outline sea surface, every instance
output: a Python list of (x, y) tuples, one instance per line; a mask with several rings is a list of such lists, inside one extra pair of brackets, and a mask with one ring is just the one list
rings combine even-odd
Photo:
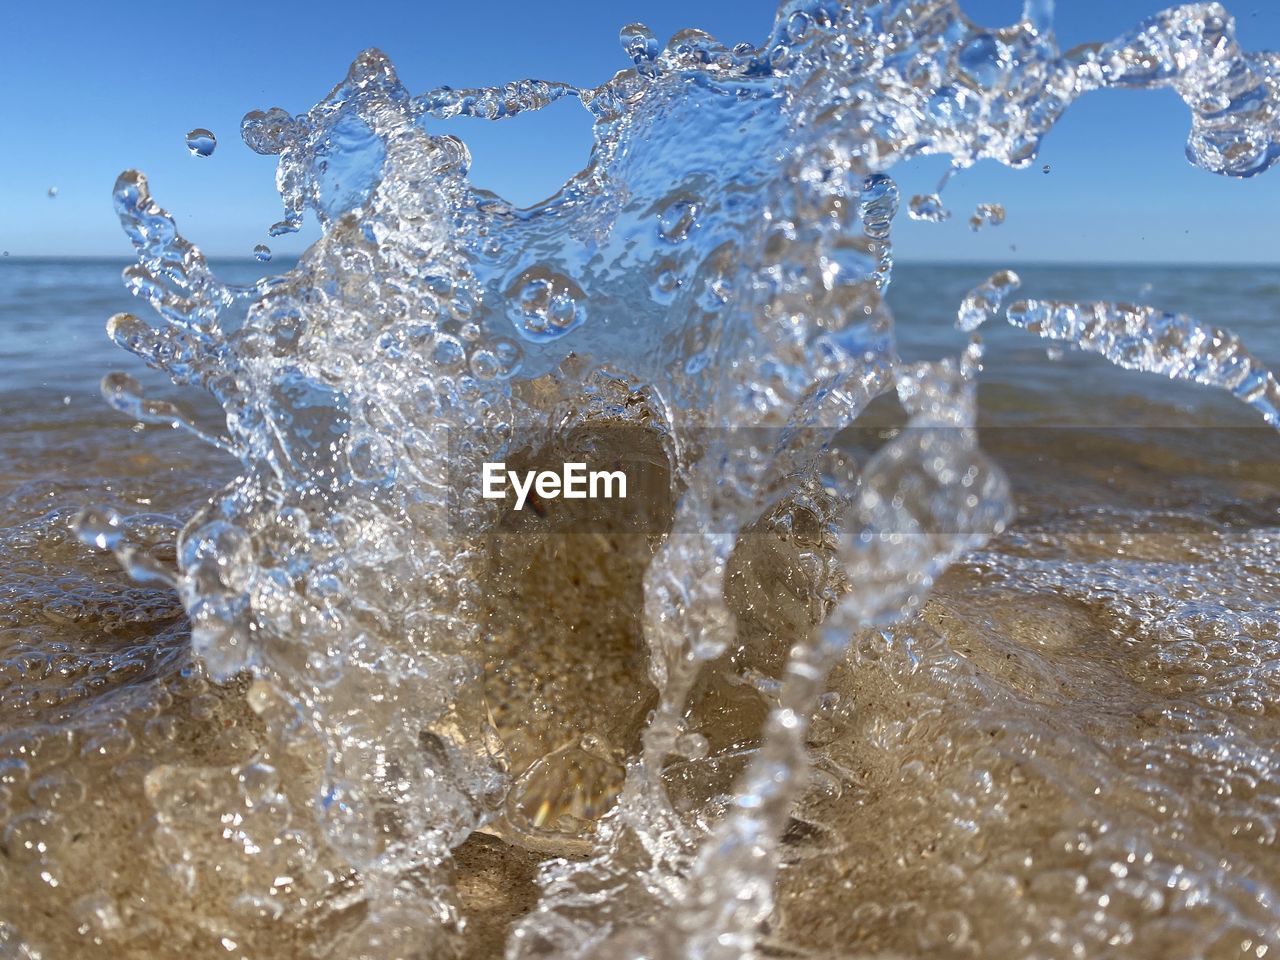
[[(152, 396), (177, 402), (214, 428), (223, 414), (200, 390), (180, 389), (112, 342), (104, 332), (106, 320), (117, 312), (147, 312), (123, 287), (123, 259), (0, 259), (0, 313), (5, 331), (0, 360), (4, 375), (0, 390), (6, 451), (0, 470), (10, 488), (17, 480), (38, 477), (69, 484), (110, 478), (110, 470), (99, 477), (86, 467), (89, 462), (120, 460), (129, 443), (162, 445), (172, 458), (166, 469), (181, 472), (185, 464), (199, 477), (213, 463), (233, 464), (185, 433), (151, 425), (143, 427), (111, 411), (101, 398), (100, 381), (107, 372), (121, 370), (139, 378)], [(1018, 295), (1050, 300), (1147, 304), (1234, 331), (1265, 366), (1280, 369), (1280, 266), (946, 264), (901, 263), (895, 266), (889, 297), (900, 354), (907, 361), (938, 359), (962, 350), (968, 336), (955, 328), (956, 309), (967, 293), (998, 270), (1015, 268), (1024, 285)], [(1262, 422), (1221, 391), (1119, 370), (1105, 361), (994, 322), (981, 330), (987, 347), (981, 386), (985, 426), (1091, 427), (1118, 431), (1157, 426), (1201, 431), (1193, 443), (1218, 443), (1222, 431), (1261, 428)], [(226, 282), (245, 284), (289, 270), (296, 261), (284, 257), (266, 265), (248, 258), (211, 261), (216, 274)], [(80, 459), (64, 460), (54, 452), (59, 444), (83, 445)]]

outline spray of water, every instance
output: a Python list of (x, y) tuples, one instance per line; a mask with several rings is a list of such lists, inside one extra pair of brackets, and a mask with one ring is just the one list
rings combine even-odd
[[(445, 956), (462, 938), (454, 852), (478, 831), (545, 854), (537, 905), (506, 933), (508, 957), (747, 957), (760, 949), (799, 796), (807, 790), (829, 672), (920, 611), (939, 574), (1001, 531), (1012, 510), (1008, 482), (976, 446), (974, 400), (982, 348), (922, 366), (899, 361), (884, 295), (894, 270), (890, 232), (900, 201), (890, 168), (917, 154), (946, 154), (960, 170), (985, 157), (1029, 169), (1043, 136), (1077, 96), (1106, 87), (1173, 88), (1192, 113), (1187, 156), (1203, 169), (1239, 178), (1259, 174), (1280, 158), (1280, 57), (1240, 51), (1228, 13), (1216, 3), (1172, 7), (1117, 40), (1062, 53), (1053, 42), (1051, 2), (1029, 0), (1022, 20), (1000, 31), (975, 27), (950, 0), (789, 0), (761, 45), (729, 48), (692, 29), (662, 44), (640, 24), (621, 31), (628, 66), (594, 89), (527, 80), (496, 88), (409, 93), (378, 50), (361, 53), (343, 82), (306, 114), (256, 110), (243, 119), (244, 142), (276, 157), (284, 215), (270, 233), (286, 234), (314, 215), (324, 233), (291, 271), (244, 288), (222, 283), (133, 171), (118, 179), (114, 203), (139, 256), (124, 278), (155, 317), (114, 316), (109, 335), (178, 382), (208, 390), (226, 410), (226, 435), (206, 438), (237, 456), (242, 473), (183, 529), (173, 579), (192, 624), (192, 644), (215, 679), (241, 678), (264, 732), (256, 760), (234, 768), (163, 766), (145, 778), (164, 850), (223, 865), (239, 906), (208, 929), (240, 949), (269, 936), (261, 918), (318, 931), (331, 956)], [(520, 713), (525, 660), (568, 658), (573, 638), (550, 629), (547, 610), (578, 602), (567, 577), (548, 579), (541, 604), (519, 602), (521, 584), (493, 573), (500, 508), (478, 496), (482, 464), (621, 430), (647, 436), (670, 510), (644, 542), (613, 540), (603, 576), (636, 576), (635, 665), (597, 680), (634, 709), (626, 723), (587, 718), (539, 734), (537, 712)], [(1276, 424), (1277, 384), (1231, 335), (1147, 308), (1022, 301), (1007, 312), (1014, 326), (1100, 354), (1122, 366), (1227, 388)], [(437, 126), (455, 116), (500, 119), (575, 97), (595, 120), (589, 163), (547, 202), (521, 209), (469, 183), (467, 146)], [(792, 559), (809, 619), (763, 643), (733, 589), (765, 519), (824, 531)], [(862, 463), (835, 454), (835, 436), (886, 393), (905, 409), (909, 426)], [(176, 407), (146, 399), (134, 380), (114, 373), (103, 384), (110, 403), (131, 416), (197, 429)], [(91, 510), (80, 518), (81, 535), (147, 573), (118, 516)], [(1019, 278), (1005, 271), (974, 291), (958, 311), (966, 331), (997, 315)], [(724, 743), (706, 702), (745, 702), (739, 722), (752, 735)], [(943, 933), (938, 943), (966, 943), (972, 922), (962, 917)], [(913, 200), (912, 215), (941, 219), (940, 200)], [(986, 204), (973, 225), (999, 224), (1004, 210)], [(201, 156), (213, 150), (210, 136), (188, 141)], [(188, 895), (217, 899), (188, 876)]]

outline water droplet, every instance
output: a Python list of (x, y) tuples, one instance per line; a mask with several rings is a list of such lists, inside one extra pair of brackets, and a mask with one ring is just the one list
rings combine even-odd
[(941, 199), (936, 193), (928, 195), (916, 195), (910, 201), (908, 213), (912, 220), (940, 223), (949, 219), (951, 215), (949, 210), (943, 207)]
[(50, 186), (48, 189), (47, 194), (50, 199), (56, 198), (59, 192), (59, 188), (55, 186)]
[(272, 257), (272, 253), (269, 247), (265, 244), (260, 243), (255, 246), (253, 250), (254, 255), (257, 260), (263, 262), (269, 262)]
[(200, 157), (208, 157), (214, 152), (217, 142), (215, 135), (207, 129), (201, 128), (194, 128), (187, 133), (186, 140), (186, 145), (192, 155)]
[(286, 219), (275, 223), (269, 227), (268, 232), (269, 236), (274, 237), (295, 233), (300, 229), (300, 224), (295, 221)]
[(474, 352), (469, 359), (469, 367), (472, 373), (477, 379), (485, 381), (496, 379), (501, 370), (501, 366), (497, 358), (491, 351), (482, 349)]
[(1051, 171), (1051, 164), (1044, 164), (1041, 171), (1045, 174), (1049, 174)]
[(787, 23), (787, 33), (789, 40), (793, 43), (797, 43), (803, 40), (809, 33), (813, 25), (813, 19), (803, 11), (797, 11), (791, 15)]
[(241, 123), (241, 134), (246, 145), (255, 152), (264, 155), (272, 155), (281, 153), (293, 132), (293, 119), (289, 113), (278, 107), (274, 107), (266, 111), (251, 111), (244, 116)]
[(114, 550), (123, 540), (123, 523), (120, 514), (111, 508), (99, 506), (88, 506), (81, 510), (72, 522), (72, 529), (80, 540), (89, 545), (105, 550)]
[(999, 203), (979, 203), (969, 221), (969, 225), (975, 232), (986, 226), (999, 226), (1005, 221), (1006, 215), (1005, 208)]
[(653, 280), (651, 291), (656, 302), (667, 304), (672, 302), (675, 294), (682, 284), (679, 264), (674, 258), (666, 257), (653, 266)]
[(959, 329), (973, 332), (987, 320), (995, 316), (1009, 294), (1020, 288), (1022, 279), (1012, 270), (1002, 270), (993, 274), (983, 283), (971, 290), (959, 307), (956, 324)]
[(631, 59), (637, 64), (654, 61), (660, 53), (660, 48), (655, 36), (649, 28), (641, 23), (632, 23), (622, 28), (619, 37), (624, 50)]
[(864, 180), (860, 200), (860, 214), (863, 221), (864, 234), (873, 239), (885, 239), (889, 237), (893, 218), (897, 215), (899, 203), (899, 188), (892, 178), (883, 174), (873, 174)]
[(466, 352), (461, 342), (456, 338), (446, 335), (442, 335), (437, 338), (432, 355), (436, 364), (445, 369), (453, 369), (459, 367), (464, 361), (466, 357)]

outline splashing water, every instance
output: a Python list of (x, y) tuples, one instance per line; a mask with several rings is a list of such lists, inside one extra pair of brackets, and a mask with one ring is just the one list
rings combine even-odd
[(1268, 424), (1280, 428), (1280, 382), (1243, 347), (1238, 337), (1228, 331), (1201, 325), (1186, 316), (1165, 313), (1151, 307), (1122, 304), (1066, 304), (1030, 300), (1012, 304), (1007, 315), (1010, 323), (1048, 339), (1067, 342), (1084, 351), (1096, 353), (1126, 369), (1141, 370), (1224, 389), (1256, 409)]
[[(865, 885), (849, 905), (839, 881), (803, 897), (805, 846), (834, 853), (877, 802), (857, 790), (849, 743), (877, 742), (905, 780), (933, 784), (950, 826), (938, 838), (940, 871), (903, 882), (942, 891), (915, 944), (868, 942), (956, 955), (1104, 954), (1117, 943), (1159, 943), (1178, 922), (1225, 945), (1275, 938), (1274, 871), (1235, 876), (1172, 828), (1142, 846), (1130, 826), (1153, 811), (1192, 803), (1170, 786), (1104, 770), (1108, 749), (1139, 769), (1133, 741), (1068, 750), (1071, 733), (1008, 725), (963, 783), (946, 781), (945, 758), (904, 753), (957, 709), (995, 725), (1010, 697), (954, 669), (945, 643), (923, 646), (947, 615), (928, 594), (951, 565), (981, 549), (1013, 516), (1008, 480), (977, 446), (975, 395), (982, 345), (930, 364), (900, 362), (884, 297), (892, 275), (893, 164), (922, 153), (1030, 167), (1044, 134), (1076, 96), (1102, 87), (1172, 87), (1193, 113), (1187, 156), (1212, 173), (1251, 177), (1280, 158), (1276, 54), (1243, 54), (1219, 4), (1173, 7), (1116, 41), (1059, 53), (1045, 2), (1002, 31), (981, 30), (949, 2), (849, 3), (791, 0), (760, 47), (727, 47), (693, 29), (662, 45), (640, 24), (621, 31), (629, 67), (594, 89), (540, 81), (411, 95), (381, 52), (361, 53), (344, 81), (306, 115), (256, 110), (243, 120), (244, 142), (279, 159), (280, 236), (315, 215), (324, 234), (291, 271), (243, 288), (222, 283), (133, 171), (117, 181), (115, 205), (139, 256), (124, 281), (159, 318), (112, 317), (110, 336), (172, 377), (210, 392), (226, 411), (226, 436), (213, 436), (120, 373), (103, 381), (109, 403), (132, 417), (191, 430), (238, 457), (242, 475), (184, 526), (170, 567), (155, 559), (156, 525), (90, 508), (76, 522), (82, 539), (115, 553), (134, 574), (174, 583), (191, 622), (191, 645), (215, 680), (243, 684), (261, 739), (249, 762), (154, 765), (143, 777), (153, 843), (170, 871), (166, 908), (61, 886), (80, 924), (100, 941), (144, 952), (164, 910), (199, 904), (190, 943), (263, 956), (294, 928), (308, 956), (451, 956), (476, 932), (458, 874), (489, 848), (544, 857), (535, 900), (495, 929), (510, 957), (750, 957), (787, 941), (820, 957), (845, 949), (847, 931), (915, 928), (908, 911), (888, 916)], [(1231, 335), (1151, 308), (1025, 301), (1007, 311), (1013, 325), (1137, 369), (1226, 388), (1277, 425), (1277, 383)], [(483, 462), (642, 449), (658, 491), (627, 525), (572, 530), (568, 513), (517, 527), (478, 492)], [(498, 120), (576, 97), (595, 119), (591, 161), (553, 199), (523, 210), (469, 184), (467, 147), (436, 124), (457, 115)], [(956, 835), (986, 837), (1022, 796), (1018, 754), (1043, 766), (1045, 806), (1073, 804), (1080, 823), (1047, 842), (1059, 866), (1035, 874), (997, 841), (957, 854)], [(1035, 555), (1023, 565), (985, 553), (979, 575), (1015, 584), (1038, 562), (1068, 596), (1106, 590), (1107, 576)], [(838, 437), (880, 398), (896, 398), (907, 425), (865, 459), (844, 454)], [(893, 692), (841, 672), (872, 663), (916, 679), (921, 697), (895, 726), (858, 728)], [(57, 862), (51, 818), (10, 821), (5, 845), (42, 866)], [(967, 332), (997, 314), (1020, 279), (1006, 270), (973, 291), (958, 310)], [(0, 936), (33, 954), (59, 933), (13, 911)], [(1243, 770), (1266, 767), (1265, 751), (1223, 736)], [(1102, 933), (1077, 952), (1064, 934), (1083, 916)], [(1111, 884), (1101, 894), (1071, 871), (1081, 856)], [(937, 195), (911, 201), (911, 215), (943, 219)], [(833, 675), (856, 693), (853, 707), (830, 700)], [(1221, 623), (1251, 614), (1227, 591)], [(1115, 805), (1101, 808), (1090, 783), (1113, 784)], [(192, 153), (212, 153), (213, 135), (192, 130)], [(979, 904), (1020, 899), (1007, 918)]]

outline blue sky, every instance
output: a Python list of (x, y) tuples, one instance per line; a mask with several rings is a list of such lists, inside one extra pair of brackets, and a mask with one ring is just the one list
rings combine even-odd
[[(147, 173), (159, 202), (174, 212), (185, 235), (212, 254), (247, 258), (281, 210), (274, 188), (274, 159), (254, 155), (238, 139), (239, 120), (247, 110), (278, 105), (294, 113), (308, 108), (328, 91), (360, 49), (378, 45), (392, 57), (409, 89), (494, 84), (529, 77), (593, 86), (627, 64), (616, 38), (621, 25), (640, 19), (663, 38), (686, 26), (701, 27), (729, 43), (764, 38), (776, 6), (768, 0), (577, 0), (469, 3), (423, 0), (224, 2), (218, 4), (61, 2), (8, 4), (0, 30), (0, 74), (7, 92), (0, 113), (6, 135), (0, 165), (6, 200), (0, 211), (0, 247), (16, 255), (130, 255), (111, 208), (110, 189), (119, 171), (135, 167)], [(1280, 262), (1274, 223), (1280, 208), (1280, 171), (1240, 183), (1192, 169), (1183, 156), (1188, 114), (1171, 91), (1095, 93), (1079, 102), (1049, 137), (1034, 171), (1015, 172), (985, 163), (955, 178), (943, 196), (954, 220), (942, 226), (899, 221), (895, 234), (901, 259), (1044, 261)], [(575, 102), (565, 100), (538, 114), (499, 123), (455, 121), (447, 126), (472, 147), (474, 181), (524, 204), (545, 197), (582, 165), (590, 143), (588, 116)], [(1154, 0), (1060, 0), (1056, 27), (1063, 46), (1115, 36), (1164, 5)], [(1245, 49), (1280, 49), (1280, 5), (1271, 0), (1229, 1)], [(895, 171), (906, 195), (930, 192), (946, 162), (932, 157)], [(997, 26), (1016, 20), (1021, 0), (962, 0), (962, 7), (977, 21)], [(964, 224), (975, 203), (1001, 201), (1009, 208), (1006, 225), (973, 235)], [(183, 139), (191, 127), (208, 127), (219, 136), (219, 148), (209, 159), (193, 158)], [(297, 252), (314, 232), (271, 242), (277, 252)]]

